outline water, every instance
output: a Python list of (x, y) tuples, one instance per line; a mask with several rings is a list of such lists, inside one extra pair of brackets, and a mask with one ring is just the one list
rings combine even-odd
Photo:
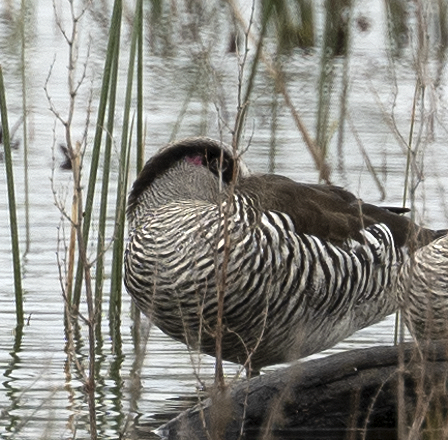
[[(88, 413), (81, 374), (67, 359), (67, 336), (64, 330), (62, 298), (58, 267), (63, 229), (59, 207), (70, 207), (71, 174), (58, 169), (62, 159), (56, 146), (65, 139), (64, 129), (49, 109), (51, 104), (64, 119), (67, 114), (67, 46), (58, 28), (51, 0), (38, 0), (28, 6), (26, 67), (29, 116), (30, 250), (23, 262), (26, 324), (21, 335), (15, 332), (15, 314), (5, 171), (0, 172), (0, 408), (0, 438), (32, 439), (41, 438), (88, 438)], [(384, 49), (381, 2), (359, 2), (356, 11), (372, 18), (369, 32), (357, 31), (350, 60), (348, 112), (350, 123), (345, 126), (344, 171), (337, 171), (337, 97), (332, 102), (332, 122), (335, 131), (330, 143), (329, 160), (333, 167), (332, 182), (345, 186), (367, 201), (401, 206), (406, 156), (400, 137), (407, 139), (415, 84), (415, 71), (412, 51), (392, 65)], [(171, 42), (167, 45), (154, 28), (146, 34), (147, 55), (145, 63), (145, 108), (147, 120), (147, 158), (174, 135), (178, 138), (191, 135), (205, 134), (231, 141), (227, 124), (233, 126), (236, 104), (237, 58), (225, 50), (230, 32), (227, 21), (207, 22), (210, 11), (173, 12), (173, 28), (184, 30), (185, 35), (170, 33)], [(133, 337), (129, 297), (124, 293), (119, 343), (113, 344), (107, 321), (107, 295), (103, 303), (102, 344), (97, 348), (99, 432), (100, 438), (133, 438), (133, 423), (147, 426), (146, 432), (158, 426), (182, 409), (189, 407), (201, 394), (202, 383), (211, 384), (213, 380), (213, 358), (190, 353), (183, 345), (171, 340), (144, 320), (141, 326), (142, 344), (136, 344)], [(427, 86), (424, 110), (417, 111), (416, 138), (420, 139), (417, 162), (422, 172), (416, 192), (416, 215), (420, 222), (434, 228), (447, 227), (446, 191), (448, 187), (446, 133), (448, 114), (446, 106), (446, 73), (442, 69), (438, 87), (434, 87), (438, 63), (432, 60), (425, 65)], [(271, 80), (260, 74), (257, 81), (242, 143), (251, 144), (244, 158), (252, 170), (268, 171), (273, 101), (277, 100), (275, 171), (301, 181), (316, 182), (317, 174), (310, 156), (281, 96), (274, 94)], [(83, 63), (87, 61), (86, 80), (80, 88), (72, 131), (74, 139), (80, 139), (84, 130), (88, 98), (92, 89), (92, 120), (96, 112), (111, 5), (94, 1), (96, 10), (86, 13), (81, 22), (77, 79), (82, 73)], [(4, 0), (0, 5), (0, 61), (4, 72), (11, 126), (21, 115), (20, 50), (18, 7)], [(298, 51), (282, 58), (288, 92), (310, 133), (314, 133), (316, 106), (316, 85), (320, 59), (319, 51), (304, 53)], [(379, 324), (361, 331), (321, 355), (379, 344), (391, 344), (393, 340), (393, 316)], [(21, 243), (25, 236), (23, 153), (22, 148), (13, 155)], [(87, 364), (87, 341), (84, 327), (75, 347), (79, 362)], [(56, 8), (64, 28), (69, 30), (70, 16), (67, 2), (56, 0)], [(367, 167), (361, 150), (367, 154), (384, 189), (384, 198)], [(127, 61), (128, 27), (124, 25), (123, 72)], [(230, 380), (238, 369), (236, 365), (225, 364), (226, 375)], [(192, 22), (201, 27), (201, 38), (196, 37), (189, 26)], [(126, 17), (132, 16), (132, 5), (126, 3)], [(119, 152), (114, 155), (115, 176)], [(46, 98), (44, 88), (46, 83), (51, 103)], [(89, 146), (94, 131), (89, 127)], [(91, 41), (90, 55), (87, 59), (89, 37)], [(429, 131), (431, 117), (434, 131)], [(342, 59), (336, 68), (342, 70)], [(85, 164), (88, 169), (88, 151)]]

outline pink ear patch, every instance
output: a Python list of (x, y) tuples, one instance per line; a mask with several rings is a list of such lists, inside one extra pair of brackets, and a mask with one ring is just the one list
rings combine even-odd
[(185, 159), (188, 162), (198, 166), (202, 166), (203, 162), (203, 156), (199, 155), (195, 155), (193, 156), (186, 156)]

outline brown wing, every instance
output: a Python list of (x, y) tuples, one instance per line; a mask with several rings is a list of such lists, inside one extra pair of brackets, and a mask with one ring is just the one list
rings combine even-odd
[(395, 242), (400, 246), (407, 244), (412, 248), (427, 244), (443, 233), (421, 228), (405, 217), (393, 211), (403, 212), (402, 209), (388, 209), (365, 203), (349, 192), (339, 187), (327, 185), (317, 185), (297, 183), (286, 177), (270, 174), (264, 175), (254, 175), (241, 179), (236, 187), (239, 191), (249, 193), (259, 201), (261, 209), (284, 212), (290, 216), (298, 233), (311, 234), (339, 245), (349, 238), (361, 240), (360, 230), (368, 226), (379, 223), (385, 223), (390, 229), (394, 237)]

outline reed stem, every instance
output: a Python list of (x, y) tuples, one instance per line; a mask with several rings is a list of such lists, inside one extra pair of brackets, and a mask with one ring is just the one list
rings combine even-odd
[(143, 118), (143, 2), (139, 1), (136, 8), (137, 14), (135, 19), (137, 26), (137, 125), (136, 129), (137, 137), (137, 166), (136, 170), (138, 174), (143, 167), (144, 159), (144, 141)]
[(24, 321), (23, 312), (23, 293), (21, 279), (21, 269), (18, 230), (18, 226), (16, 210), (14, 183), (12, 160), (7, 110), (4, 84), (2, 68), (0, 64), (0, 112), (3, 134), (4, 156), (7, 181), (8, 196), (10, 220), (10, 225), (12, 249), (13, 266), (16, 310), (16, 316), (17, 326), (23, 326)]
[[(98, 112), (91, 162), (90, 173), (85, 204), (83, 223), (83, 240), (86, 245), (88, 241), (93, 207), (93, 203), (98, 170), (102, 136), (104, 129), (104, 122), (108, 98), (109, 88), (111, 77), (112, 64), (114, 57), (114, 45), (118, 43), (120, 35), (122, 10), (122, 0), (115, 0), (112, 16), (105, 64), (100, 98)], [(75, 285), (73, 297), (73, 305), (79, 306), (83, 276), (83, 270), (82, 261), (78, 261)]]
[(129, 163), (130, 142), (129, 131), (130, 113), (135, 62), (136, 58), (137, 42), (141, 33), (139, 29), (142, 25), (142, 19), (140, 16), (142, 12), (142, 0), (138, 0), (136, 4), (135, 20), (133, 28), (127, 77), (127, 82), (122, 129), (119, 175), (118, 179), (116, 203), (115, 231), (114, 235), (112, 265), (112, 270), (109, 317), (111, 322), (115, 322), (121, 311), (122, 275), (122, 263), (124, 247), (125, 213), (125, 202), (126, 198)]
[(24, 199), (25, 214), (25, 255), (30, 251), (30, 235), (29, 212), (29, 182), (28, 171), (29, 167), (28, 162), (28, 139), (27, 116), (27, 95), (26, 72), (26, 36), (25, 32), (26, 20), (26, 7), (25, 0), (21, 0), (21, 70), (22, 92), (23, 129), (23, 147), (24, 169), (24, 194), (25, 200)]
[[(95, 295), (96, 311), (99, 321), (101, 318), (102, 300), (104, 273), (104, 262), (105, 242), (106, 224), (110, 171), (111, 155), (113, 138), (115, 115), (116, 97), (118, 78), (119, 52), (119, 39), (117, 34), (113, 46), (114, 56), (112, 64), (108, 114), (107, 129), (107, 135), (105, 145), (103, 167), (103, 172), (99, 219), (98, 229), (97, 252), (96, 277), (95, 286)], [(119, 32), (118, 25), (115, 31)]]

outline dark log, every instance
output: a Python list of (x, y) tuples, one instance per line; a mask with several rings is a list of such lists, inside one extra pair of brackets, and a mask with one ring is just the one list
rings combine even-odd
[[(242, 380), (225, 392), (211, 392), (211, 397), (180, 415), (158, 429), (158, 433), (170, 440), (259, 438), (268, 439), (396, 439), (399, 406), (406, 429), (448, 429), (446, 418), (448, 403), (446, 387), (448, 371), (448, 351), (446, 343), (432, 344), (422, 355), (422, 348), (410, 343), (395, 347), (378, 347), (350, 351), (298, 364), (247, 380)], [(403, 384), (404, 392), (399, 392), (399, 383)]]

